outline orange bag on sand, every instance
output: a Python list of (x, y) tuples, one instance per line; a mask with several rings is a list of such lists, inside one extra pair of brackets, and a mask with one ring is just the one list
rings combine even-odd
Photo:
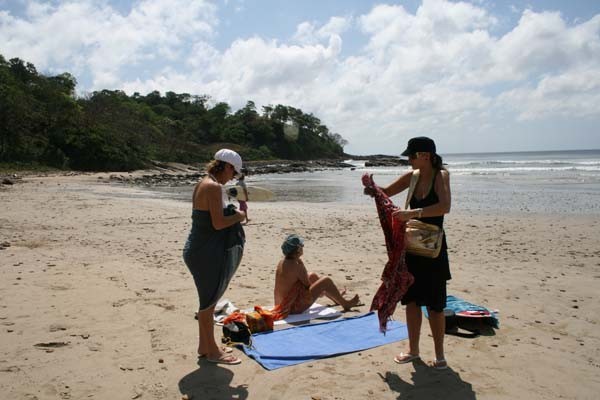
[(254, 309), (255, 311), (246, 314), (246, 322), (251, 332), (254, 333), (269, 331), (273, 331), (274, 321), (274, 316), (270, 311), (266, 310), (259, 306), (255, 306)]

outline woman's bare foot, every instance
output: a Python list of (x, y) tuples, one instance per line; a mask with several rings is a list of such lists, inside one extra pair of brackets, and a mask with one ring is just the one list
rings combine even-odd
[(352, 299), (348, 300), (346, 304), (344, 305), (343, 306), (344, 311), (348, 311), (353, 307), (357, 306), (360, 302), (359, 296), (357, 295), (355, 295)]
[(232, 349), (228, 347), (223, 348), (219, 347), (218, 353), (209, 353), (205, 354), (206, 360), (210, 362), (216, 363), (229, 364), (238, 364), (242, 361), (231, 353)]
[(403, 353), (403, 352), (394, 357), (394, 361), (399, 364), (405, 364), (411, 362), (415, 360), (419, 360), (420, 358), (421, 357), (417, 354), (410, 353)]
[(435, 359), (429, 363), (429, 366), (435, 369), (439, 370), (443, 370), (448, 368), (448, 365), (445, 359)]
[[(227, 354), (232, 353), (233, 349), (230, 347), (224, 346), (222, 347), (221, 348), (222, 352)], [(201, 358), (208, 356), (206, 355), (208, 354), (200, 351), (198, 351), (198, 357)]]
[[(340, 305), (335, 299), (326, 294), (325, 294), (333, 303), (333, 305)], [(343, 298), (347, 292), (347, 288), (345, 287), (340, 291), (340, 294)]]
[(241, 363), (241, 359), (238, 358), (232, 355), (228, 355), (224, 354), (217, 358), (211, 358), (207, 357), (207, 361), (211, 363), (218, 364), (234, 365), (239, 364)]

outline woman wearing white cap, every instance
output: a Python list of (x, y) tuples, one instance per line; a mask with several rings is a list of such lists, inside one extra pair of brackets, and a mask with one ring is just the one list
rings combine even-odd
[(214, 159), (207, 166), (208, 175), (195, 186), (193, 197), (192, 228), (183, 251), (184, 261), (192, 274), (198, 292), (200, 305), (198, 314), (199, 334), (198, 354), (200, 358), (206, 358), (209, 362), (225, 364), (239, 364), (242, 360), (230, 354), (231, 349), (218, 346), (214, 338), (213, 316), (215, 305), (224, 293), (242, 258), (245, 237), (240, 222), (246, 218), (245, 213), (236, 210), (232, 207), (224, 208), (222, 186), (241, 172), (242, 160), (238, 153), (228, 149), (221, 149), (215, 154)]

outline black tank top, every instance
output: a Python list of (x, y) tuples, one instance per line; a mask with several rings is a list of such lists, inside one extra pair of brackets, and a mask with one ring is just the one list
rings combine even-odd
[[(438, 194), (435, 191), (435, 181), (440, 173), (440, 170), (435, 170), (434, 174), (433, 179), (429, 193), (422, 199), (417, 199), (417, 197), (414, 193), (410, 201), (410, 205), (411, 209), (423, 208), (429, 206), (433, 205), (439, 202)], [(418, 219), (425, 223), (436, 225), (443, 229), (444, 216), (442, 214), (441, 216), (427, 217), (423, 217)]]

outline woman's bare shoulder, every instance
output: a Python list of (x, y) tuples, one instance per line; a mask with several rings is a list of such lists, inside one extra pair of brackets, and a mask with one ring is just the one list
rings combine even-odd
[(211, 179), (206, 178), (197, 183), (196, 192), (200, 192), (206, 193), (211, 195), (218, 194), (220, 197), (221, 191), (221, 185)]

